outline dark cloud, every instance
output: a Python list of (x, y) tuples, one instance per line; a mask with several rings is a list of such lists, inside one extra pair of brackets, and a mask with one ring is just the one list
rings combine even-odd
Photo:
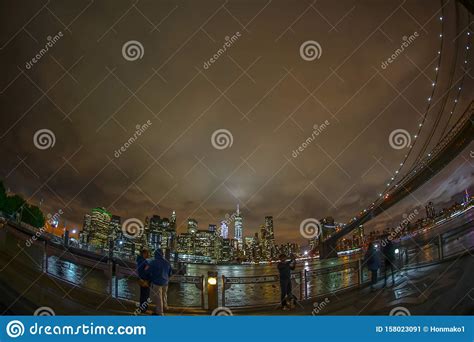
[[(453, 3), (440, 11), (439, 5), (427, 6), (424, 2), (324, 1), (314, 3), (302, 1), (200, 1), (139, 1), (135, 7), (128, 1), (74, 1), (66, 5), (58, 2), (46, 4), (18, 1), (11, 5), (1, 5), (0, 66), (3, 77), (0, 85), (2, 162), (0, 175), (14, 192), (20, 192), (37, 204), (43, 198), (43, 209), (52, 213), (65, 208), (65, 220), (80, 226), (83, 214), (98, 205), (124, 217), (167, 216), (176, 209), (181, 232), (187, 217), (196, 217), (202, 229), (221, 220), (240, 203), (243, 212), (245, 235), (254, 233), (266, 215), (274, 215), (277, 240), (301, 240), (297, 227), (304, 218), (330, 216), (344, 222), (374, 200), (408, 151), (391, 149), (387, 139), (394, 129), (402, 128), (414, 134), (426, 111), (440, 47), (441, 15), (445, 17), (442, 61), (433, 103), (415, 150), (427, 139), (439, 113), (441, 124), (427, 150), (433, 147), (445, 125), (450, 127), (472, 100), (473, 78), (465, 77), (453, 118), (447, 120), (457, 91), (450, 90), (450, 74), (457, 83), (463, 75), (458, 63), (463, 60), (466, 35), (457, 36), (456, 27), (466, 28), (466, 12), (461, 9), (457, 27)], [(461, 155), (439, 176), (414, 195), (420, 203), (404, 202), (370, 225), (370, 229), (388, 224), (410, 208), (433, 198), (441, 204), (448, 203), (466, 188), (472, 188), (472, 158)], [(45, 127), (55, 133), (56, 143), (52, 149), (38, 150), (33, 143), (34, 132)], [(322, 56), (311, 63), (300, 58), (300, 45), (307, 40), (316, 40), (322, 47)], [(122, 56), (122, 46), (129, 40), (138, 40), (144, 47), (143, 58), (131, 63)], [(232, 132), (233, 145), (220, 151), (211, 145), (211, 135), (220, 128)], [(30, 70), (24, 66), (43, 48), (48, 38), (61, 31), (64, 35)], [(384, 70), (380, 65), (398, 49), (404, 38), (417, 31), (420, 36)], [(330, 124), (295, 158), (291, 155), (312, 133), (314, 124), (321, 126), (327, 120)], [(133, 136), (137, 126), (150, 120), (152, 125), (116, 159), (115, 153)], [(210, 67), (203, 66), (238, 31), (240, 36)]]

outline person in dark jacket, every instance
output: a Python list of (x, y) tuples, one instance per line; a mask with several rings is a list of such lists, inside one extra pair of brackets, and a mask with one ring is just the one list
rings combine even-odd
[(136, 261), (137, 265), (137, 273), (139, 278), (140, 294), (139, 307), (139, 311), (142, 313), (147, 311), (149, 298), (150, 294), (150, 286), (149, 281), (150, 283), (149, 265), (147, 259), (149, 256), (149, 250), (143, 249), (137, 257)]
[(152, 286), (151, 295), (152, 293), (152, 300), (156, 306), (155, 309), (155, 315), (163, 315), (165, 310), (167, 309), (167, 290), (170, 276), (172, 275), (172, 269), (169, 261), (164, 258), (161, 250), (157, 249), (154, 254), (154, 259), (150, 263), (150, 278)]
[(371, 291), (375, 291), (375, 286), (377, 282), (377, 276), (378, 270), (380, 267), (380, 260), (378, 251), (373, 242), (371, 242), (368, 247), (368, 249), (366, 253), (364, 258), (364, 262), (367, 266), (369, 270), (371, 273)]
[(395, 283), (395, 265), (396, 261), (395, 254), (395, 247), (392, 241), (387, 236), (385, 240), (384, 239), (385, 242), (382, 249), (382, 252), (384, 260), (384, 288), (387, 284), (387, 273), (390, 268), (390, 270), (392, 280), (392, 284), (391, 286), (393, 287)]
[(280, 261), (277, 266), (279, 273), (280, 282), (281, 300), (281, 305), (282, 309), (286, 311), (290, 309), (291, 303), (287, 303), (287, 299), (290, 301), (295, 299), (292, 293), (291, 276), (291, 271), (295, 269), (296, 261), (292, 257), (288, 262), (285, 254), (280, 254)]

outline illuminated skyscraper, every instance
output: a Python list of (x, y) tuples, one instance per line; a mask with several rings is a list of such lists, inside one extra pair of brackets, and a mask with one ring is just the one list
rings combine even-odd
[(265, 218), (265, 222), (266, 238), (269, 240), (274, 240), (274, 235), (273, 220), (273, 216), (266, 216)]
[(111, 219), (109, 223), (109, 228), (110, 234), (113, 240), (115, 240), (120, 237), (121, 237), (122, 230), (121, 229), (121, 218), (120, 216), (112, 215)]
[(193, 219), (194, 218), (189, 218), (188, 221), (188, 233), (193, 234), (195, 234), (198, 230), (198, 224), (197, 220)]
[(89, 243), (97, 247), (103, 248), (108, 246), (108, 241), (111, 236), (110, 223), (112, 215), (103, 208), (98, 207), (93, 209), (91, 215), (91, 222), (89, 236), (90, 236)]
[(91, 215), (89, 214), (85, 214), (84, 217), (82, 230), (80, 234), (80, 242), (84, 244), (88, 244), (90, 239), (91, 225)]
[(170, 221), (170, 229), (171, 229), (175, 231), (176, 231), (176, 219), (177, 221), (176, 211), (173, 210)]
[(240, 243), (242, 243), (243, 235), (243, 219), (241, 215), (240, 216), (239, 204), (237, 204), (237, 210), (236, 215), (234, 219), (234, 238)]
[(226, 220), (222, 220), (224, 221), (221, 221), (220, 230), (220, 235), (222, 238), (227, 239), (228, 237), (228, 224)]

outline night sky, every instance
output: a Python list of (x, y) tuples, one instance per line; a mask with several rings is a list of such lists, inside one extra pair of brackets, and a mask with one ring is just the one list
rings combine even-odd
[[(124, 218), (134, 217), (142, 219), (153, 214), (169, 217), (172, 210), (177, 210), (179, 233), (184, 231), (188, 216), (197, 219), (201, 230), (233, 213), (238, 202), (244, 219), (244, 235), (252, 235), (267, 215), (274, 215), (276, 241), (303, 241), (298, 228), (303, 219), (330, 216), (343, 223), (378, 197), (409, 149), (394, 149), (388, 139), (396, 128), (408, 131), (414, 144), (412, 155), (416, 156), (431, 135), (425, 155), (472, 102), (474, 85), (470, 56), (466, 54), (468, 16), (462, 7), (456, 22), (454, 1), (432, 1), (294, 1), (260, 0), (220, 1), (31, 1), (19, 0), (0, 3), (0, 105), (1, 177), (12, 193), (19, 193), (51, 215), (62, 208), (67, 225), (82, 227), (82, 215), (99, 205)], [(439, 207), (459, 198), (462, 190), (473, 187), (473, 145), (458, 156), (446, 169), (407, 200), (369, 224), (370, 229), (402, 220), (402, 213), (409, 213), (432, 199)], [(53, 132), (55, 145), (45, 149), (35, 147), (34, 136), (41, 128)], [(302, 43), (315, 40), (321, 48), (316, 58), (299, 54)], [(227, 130), (232, 146), (213, 146), (211, 139), (217, 130)], [(137, 125), (151, 124), (124, 152), (115, 153), (134, 135)], [(381, 66), (416, 31), (415, 39), (391, 63)], [(311, 135), (315, 124), (321, 133), (299, 154), (293, 153)], [(125, 54), (123, 47), (128, 41), (138, 41), (139, 56)], [(415, 159), (410, 157), (399, 174), (403, 175)], [(48, 51), (32, 62), (49, 41)], [(421, 135), (413, 138), (423, 121)], [(226, 52), (218, 52), (227, 43)], [(439, 127), (431, 134), (436, 122)]]

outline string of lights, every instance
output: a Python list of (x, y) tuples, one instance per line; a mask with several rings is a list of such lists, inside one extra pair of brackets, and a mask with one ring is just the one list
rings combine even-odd
[[(426, 109), (418, 126), (417, 132), (413, 136), (414, 143), (409, 145), (409, 151), (405, 154), (403, 159), (400, 163), (398, 167), (394, 172), (389, 181), (388, 181), (384, 190), (378, 194), (379, 200), (383, 200), (384, 196), (390, 188), (391, 185), (399, 175), (401, 171), (405, 165), (413, 150), (413, 147), (416, 145), (417, 139), (420, 135), (425, 123), (432, 104), (432, 99), (435, 93), (441, 65), (442, 58), (441, 58), (443, 46), (444, 39), (443, 34), (445, 22), (443, 19), (444, 11), (443, 1), (441, 1), (441, 16), (438, 18), (441, 23), (441, 33), (439, 34), (440, 42), (440, 46), (437, 52), (438, 56), (436, 66), (434, 69), (435, 74), (435, 78), (431, 85), (432, 87), (431, 93), (427, 100)], [(372, 207), (374, 205), (376, 201), (372, 203)], [(409, 174), (411, 169), (406, 173)], [(404, 180), (402, 179), (400, 182)]]
[[(466, 38), (465, 53), (463, 60), (461, 69), (462, 71), (462, 76), (459, 82), (458, 81), (457, 93), (453, 101), (451, 110), (450, 111), (450, 115), (444, 127), (442, 132), (441, 137), (445, 137), (444, 136), (451, 120), (456, 110), (464, 83), (466, 75), (468, 72), (468, 63), (470, 56), (471, 36), (472, 28), (470, 24), (465, 35)], [(468, 18), (469, 23), (471, 23), (471, 15), (469, 13)]]
[[(458, 62), (459, 40), (456, 40), (455, 52), (454, 59), (451, 70), (449, 74), (449, 81), (447, 85), (447, 91), (442, 94), (440, 98), (437, 102), (442, 101), (437, 115), (434, 123), (431, 128), (431, 130), (424, 141), (423, 145), (417, 155), (414, 159), (413, 165), (415, 166), (423, 159), (430, 144), (437, 131), (442, 118), (449, 100), (449, 98), (451, 91), (455, 86), (453, 83), (454, 77), (458, 66)], [(454, 22), (454, 26), (458, 24), (459, 18), (458, 8), (459, 4), (456, 3), (455, 6), (456, 14)], [(459, 29), (456, 34), (459, 34)], [(439, 137), (442, 138), (443, 134)], [(440, 38), (442, 35), (440, 33)], [(439, 18), (442, 20), (442, 17)], [(441, 31), (444, 32), (444, 30)]]
[[(404, 182), (405, 178), (412, 175), (416, 173), (419, 168), (427, 165), (434, 155), (433, 151), (439, 149), (439, 145), (445, 141), (447, 136), (446, 137), (443, 133), (437, 145), (433, 149), (430, 153), (429, 153), (416, 164), (404, 177), (396, 186), (397, 187)], [(468, 72), (468, 62), (470, 54), (471, 42), (471, 27), (470, 25), (466, 34), (466, 38), (467, 36), (465, 47), (465, 53), (463, 67), (465, 68), (461, 68), (463, 73), (462, 80), (463, 80)], [(456, 95), (453, 100), (453, 109), (450, 114), (452, 116), (459, 100), (461, 93), (462, 89), (462, 85), (457, 87), (457, 91)], [(468, 19), (470, 20), (471, 16), (469, 15)]]
[[(431, 152), (423, 156), (423, 151), (418, 155), (422, 155), (420, 162), (415, 164), (405, 173), (404, 177), (394, 184), (395, 179), (401, 174), (401, 172), (412, 152), (423, 127), (431, 107), (437, 84), (442, 58), (443, 38), (444, 26), (443, 5), (441, 2), (441, 9), (442, 13), (439, 19), (441, 23), (441, 33), (439, 34), (440, 42), (440, 48), (438, 52), (437, 64), (435, 68), (435, 78), (432, 84), (432, 91), (427, 100), (427, 107), (418, 126), (417, 132), (413, 135), (414, 143), (409, 145), (409, 150), (388, 182), (384, 190), (378, 194), (378, 199), (371, 203), (370, 207), (362, 210), (361, 213), (365, 213), (386, 199), (391, 191), (403, 185), (408, 180), (416, 174), (420, 167), (424, 168), (435, 154), (434, 151), (439, 152), (439, 149), (442, 148), (446, 141), (450, 132), (445, 135), (446, 130), (456, 109), (463, 87), (465, 77), (468, 72), (469, 59), (470, 55), (472, 33), (470, 24), (466, 34), (465, 54), (461, 69), (464, 71), (461, 79), (458, 83), (456, 94), (454, 98), (449, 118), (442, 132), (440, 139)], [(471, 15), (468, 14), (468, 22), (470, 23)], [(357, 220), (356, 216), (349, 221)], [(457, 64), (455, 57), (455, 67)]]

